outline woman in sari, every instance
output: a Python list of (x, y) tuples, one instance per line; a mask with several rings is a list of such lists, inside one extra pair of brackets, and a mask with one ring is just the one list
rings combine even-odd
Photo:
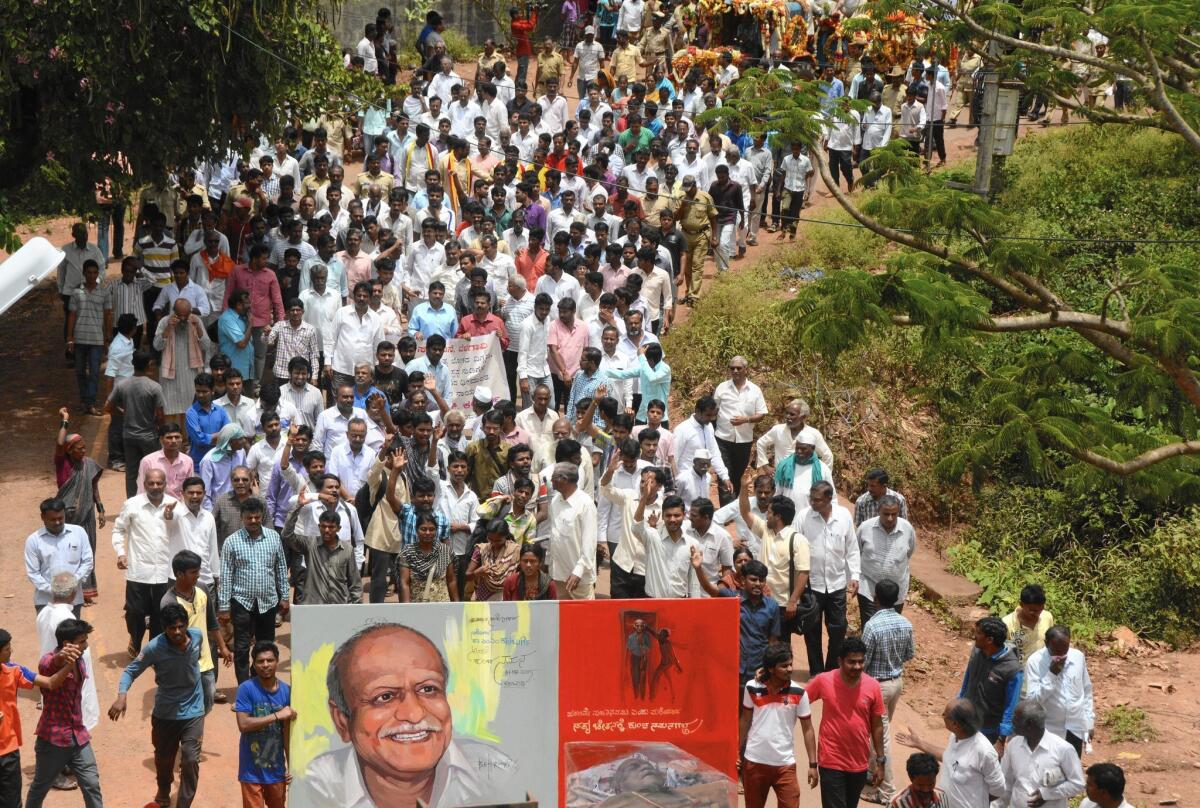
[(403, 547), (397, 560), (400, 583), (400, 602), (447, 602), (460, 600), (449, 544), (436, 541), (437, 531), (437, 521), (431, 513), (421, 512), (415, 516), (418, 543)]
[(557, 594), (555, 585), (543, 568), (545, 560), (545, 548), (542, 544), (528, 543), (521, 545), (518, 568), (506, 578), (503, 585), (503, 600), (508, 601), (533, 600), (557, 600)]
[[(68, 433), (69, 421), (69, 409), (64, 407), (59, 410), (62, 417), (55, 448), (54, 465), (58, 488), (57, 497), (66, 503), (66, 522), (82, 527), (87, 534), (94, 555), (96, 547), (97, 529), (105, 526), (105, 510), (100, 498), (98, 483), (104, 469), (87, 455), (87, 446), (83, 437), (77, 433)], [(86, 604), (93, 604), (98, 594), (94, 570), (82, 584)]]
[(501, 601), (504, 583), (508, 576), (517, 569), (520, 553), (520, 547), (513, 539), (507, 522), (501, 518), (494, 518), (486, 524), (487, 543), (476, 544), (465, 576), (474, 582), (473, 601)]

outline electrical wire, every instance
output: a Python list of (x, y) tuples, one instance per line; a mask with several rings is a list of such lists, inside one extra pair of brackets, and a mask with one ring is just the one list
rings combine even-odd
[[(1008, 241), (1071, 244), (1069, 243), (1113, 245), (1200, 245), (1200, 239), (1138, 239), (995, 235), (986, 237), (991, 241)], [(300, 74), (306, 74), (318, 81), (323, 80), (232, 28), (223, 21), (219, 21), (220, 25), (237, 37)], [(841, 222), (801, 216), (792, 217), (784, 215), (770, 217), (774, 223), (801, 222), (825, 226), (870, 230), (867, 226), (857, 222)], [(889, 226), (892, 230), (917, 236), (951, 238), (960, 235), (946, 231), (927, 231)], [(747, 214), (751, 212), (731, 206), (719, 205), (714, 202), (712, 206), (715, 210)], [(352, 91), (347, 94), (362, 107), (374, 106), (373, 102), (367, 101)], [(393, 115), (405, 118), (412, 123), (419, 123), (416, 119), (400, 111), (393, 111)], [(559, 170), (562, 176), (581, 178), (583, 174)], [(478, 147), (479, 143), (470, 137), (459, 138), (470, 145)]]

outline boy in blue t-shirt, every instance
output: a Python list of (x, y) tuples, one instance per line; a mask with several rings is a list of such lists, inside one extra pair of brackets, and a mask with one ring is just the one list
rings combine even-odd
[(280, 654), (277, 645), (269, 641), (260, 641), (252, 648), (252, 663), (255, 676), (239, 685), (234, 708), (241, 736), (238, 779), (241, 786), (244, 808), (285, 808), (288, 775), (287, 770), (287, 744), (291, 721), (297, 715), (290, 705), (290, 686), (275, 676)]

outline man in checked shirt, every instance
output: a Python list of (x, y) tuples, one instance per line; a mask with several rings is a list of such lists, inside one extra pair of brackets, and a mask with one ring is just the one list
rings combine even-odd
[(866, 791), (862, 798), (888, 805), (895, 793), (890, 752), (892, 746), (890, 725), (903, 689), (904, 665), (915, 656), (913, 627), (910, 622), (895, 610), (899, 593), (899, 585), (891, 579), (883, 578), (874, 585), (874, 602), (877, 609), (863, 627), (862, 638), (865, 646), (864, 671), (879, 682), (886, 710), (883, 720), (884, 751), (875, 750), (875, 755), (885, 757), (884, 778), (878, 786), (878, 796), (873, 800)]
[(287, 562), (279, 533), (263, 525), (266, 508), (262, 499), (252, 497), (241, 504), (243, 528), (225, 539), (222, 551), (218, 614), (219, 620), (224, 626), (232, 622), (234, 633), (234, 662), (239, 684), (250, 677), (249, 651), (254, 642), (275, 639), (275, 613), (286, 616), (290, 608), (290, 597)]

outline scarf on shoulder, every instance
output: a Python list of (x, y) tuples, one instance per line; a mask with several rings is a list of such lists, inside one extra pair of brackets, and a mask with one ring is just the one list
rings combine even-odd
[(815, 483), (824, 479), (822, 472), (822, 465), (814, 452), (805, 460), (799, 460), (794, 453), (783, 460), (776, 469), (775, 476), (776, 485), (789, 488), (793, 487), (797, 465), (812, 465), (811, 482)]
[(235, 266), (231, 257), (223, 252), (219, 252), (216, 258), (210, 259), (205, 249), (200, 252), (201, 259), (207, 270), (210, 281), (224, 279), (228, 278)]
[[(188, 339), (188, 348), (187, 367), (196, 370), (203, 368), (203, 350), (201, 346), (201, 338), (207, 338), (202, 321), (196, 314), (190, 314), (188, 320), (182, 325), (187, 329)], [(164, 344), (160, 365), (160, 377), (168, 379), (176, 379), (175, 334), (168, 325), (164, 332)]]

